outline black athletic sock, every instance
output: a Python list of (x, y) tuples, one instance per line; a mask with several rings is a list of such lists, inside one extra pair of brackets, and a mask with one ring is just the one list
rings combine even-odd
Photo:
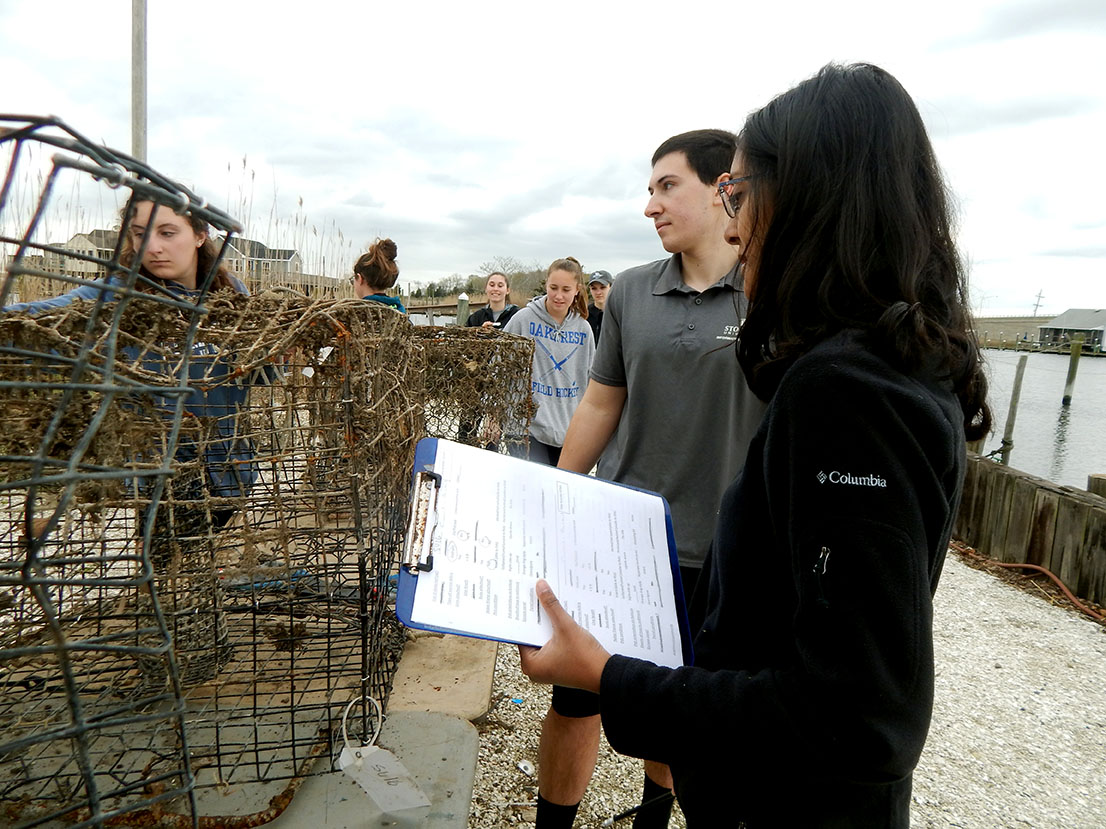
[(674, 796), (671, 790), (653, 781), (649, 776), (645, 774), (643, 788), (642, 803), (647, 805), (642, 807), (635, 815), (632, 829), (665, 829), (668, 825), (674, 800)]
[(571, 829), (579, 807), (579, 803), (571, 805), (561, 805), (552, 803), (544, 799), (539, 793), (537, 803), (536, 827), (543, 829)]

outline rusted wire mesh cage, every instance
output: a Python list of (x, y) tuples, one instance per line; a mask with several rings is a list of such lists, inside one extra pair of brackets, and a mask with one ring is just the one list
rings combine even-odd
[[(8, 734), (25, 729), (32, 740), (53, 717), (62, 735), (73, 725), (66, 708), (78, 704), (90, 713), (119, 707), (149, 715), (150, 705), (168, 702), (180, 712), (173, 727), (98, 729), (87, 738), (90, 767), (106, 767), (137, 800), (126, 807), (152, 817), (200, 815), (260, 821), (278, 815), (316, 759), (330, 753), (332, 728), (346, 703), (366, 695), (385, 700), (404, 638), (392, 611), (393, 579), (405, 522), (408, 480), (414, 445), (423, 428), (421, 380), (424, 356), (404, 318), (382, 307), (354, 300), (316, 303), (288, 294), (240, 295), (216, 293), (196, 333), (197, 346), (216, 355), (190, 383), (204, 388), (207, 405), (187, 409), (171, 464), (172, 475), (151, 525), (145, 556), (136, 536), (153, 503), (151, 492), (130, 481), (84, 484), (69, 498), (63, 524), (48, 535), (43, 559), (65, 563), (73, 577), (59, 621), (67, 651), (81, 651), (89, 641), (108, 639), (123, 646), (80, 662), (72, 693), (50, 678), (43, 661), (59, 647), (6, 649), (0, 712)], [(63, 784), (65, 770), (30, 748), (0, 758), (6, 797), (46, 802), (55, 813), (80, 781)], [(98, 442), (120, 452), (125, 466), (163, 457), (164, 420), (152, 413), (138, 418), (124, 408), (98, 429)], [(80, 328), (85, 307), (29, 317), (7, 315), (0, 323), (4, 338), (22, 341), (45, 329)], [(12, 642), (41, 638), (42, 621), (32, 594), (17, 584), (11, 596)], [(177, 800), (154, 807), (157, 780), (190, 767), (197, 803), (190, 810)], [(145, 350), (180, 339), (182, 322), (171, 314), (150, 327), (147, 313), (142, 329)], [(370, 708), (362, 701), (349, 724), (354, 735), (371, 733)], [(4, 559), (17, 560), (21, 537), (14, 523), (2, 542)], [(93, 592), (88, 586), (89, 562), (115, 581)], [(160, 608), (171, 648), (152, 634)], [(222, 793), (244, 783), (261, 784), (233, 801)], [(16, 487), (13, 507), (28, 495)], [(120, 333), (135, 329), (124, 315)], [(69, 751), (50, 745), (50, 753), (67, 756)], [(136, 576), (149, 560), (150, 577)]]
[[(32, 825), (53, 821), (91, 826), (126, 811), (139, 798), (154, 805), (183, 797), (191, 806), (192, 774), (187, 748), (172, 735), (183, 733), (181, 686), (167, 616), (162, 612), (150, 564), (156, 508), (175, 457), (189, 390), (179, 378), (186, 378), (212, 270), (197, 276), (201, 287), (186, 297), (164, 290), (125, 262), (121, 242), (126, 230), (100, 251), (64, 251), (51, 237), (59, 223), (57, 194), (93, 189), (117, 208), (140, 200), (155, 202), (161, 210), (190, 211), (230, 237), (238, 223), (133, 159), (97, 146), (55, 120), (0, 116), (0, 154), (7, 168), (0, 195), (0, 248), (5, 266), (0, 305), (31, 296), (44, 279), (53, 278), (56, 290), (85, 290), (79, 310), (42, 321), (4, 316), (0, 333), (0, 408), (5, 418), (0, 459), (0, 803), (6, 823)], [(160, 686), (122, 695), (121, 667), (143, 660), (163, 660), (168, 667)], [(127, 335), (152, 318), (173, 317), (178, 337), (146, 347)], [(127, 738), (135, 730), (168, 736), (157, 763), (136, 757)], [(133, 259), (139, 263), (146, 250), (143, 242)]]
[[(47, 241), (51, 195), (68, 174), (124, 209), (136, 199), (201, 216), (228, 237), (236, 223), (132, 159), (98, 148), (54, 120), (0, 118), (0, 148), (7, 153), (8, 171), (0, 198), (0, 236), (5, 266), (0, 303), (54, 295), (78, 285), (93, 289), (88, 300), (0, 313), (0, 405), (5, 421), (0, 441), (0, 825), (258, 825), (282, 813), (306, 773), (330, 768), (340, 714), (350, 702), (350, 738), (366, 737), (376, 728), (368, 696), (385, 703), (405, 636), (394, 616), (394, 589), (415, 443), (424, 434), (481, 443), (497, 432), (526, 435), (532, 342), (470, 330), (416, 329), (405, 317), (373, 302), (310, 299), (287, 290), (247, 297), (229, 290), (169, 293), (124, 263), (125, 220), (112, 249), (80, 254), (58, 267), (61, 246)], [(19, 165), (34, 155), (35, 144), (63, 151), (50, 160), (38, 198), (19, 203)]]
[(496, 449), (509, 449), (511, 444), (525, 443), (533, 410), (531, 391), (531, 370), (534, 348), (533, 340), (478, 328), (428, 326), (413, 329), (416, 339), (426, 350), (426, 429), (428, 435)]
[[(191, 663), (180, 660), (186, 707), (185, 718), (200, 814), (229, 822), (275, 818), (289, 801), (301, 778), (334, 750), (333, 731), (346, 704), (356, 700), (349, 733), (366, 737), (376, 728), (366, 696), (385, 703), (404, 635), (394, 616), (394, 580), (405, 524), (409, 476), (415, 442), (423, 434), (423, 355), (405, 318), (379, 305), (353, 300), (314, 302), (287, 292), (251, 297), (221, 293), (212, 295), (198, 337), (235, 366), (226, 376), (205, 378), (205, 382), (236, 384), (248, 391), (239, 411), (198, 418), (196, 458), (176, 465), (173, 483), (182, 482), (182, 497), (169, 500), (179, 549), (171, 548), (167, 581), (176, 652), (192, 644), (206, 667), (191, 677)], [(201, 459), (230, 434), (249, 451), (235, 462), (248, 485), (230, 493), (213, 491)], [(192, 547), (193, 526), (203, 528)], [(175, 562), (193, 561), (188, 573)]]

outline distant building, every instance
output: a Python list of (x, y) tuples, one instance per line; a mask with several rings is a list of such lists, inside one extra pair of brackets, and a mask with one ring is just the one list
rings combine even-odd
[(251, 287), (274, 282), (297, 281), (280, 279), (281, 276), (298, 275), (302, 273), (302, 260), (298, 251), (291, 249), (280, 249), (270, 248), (260, 242), (240, 237), (232, 237), (227, 246), (224, 261), (229, 270), (235, 273)]
[(89, 232), (76, 234), (65, 243), (51, 245), (55, 248), (59, 248), (65, 252), (47, 251), (43, 254), (43, 270), (53, 273), (89, 278), (94, 278), (104, 274), (103, 266), (97, 261), (89, 261), (82, 257), (88, 257), (100, 260), (109, 260), (114, 253), (118, 239), (118, 232), (111, 230), (98, 229)]
[[(277, 285), (288, 286), (309, 295), (322, 291), (327, 294), (339, 294), (348, 288), (348, 281), (303, 273), (302, 257), (297, 250), (271, 248), (258, 241), (232, 236), (223, 258), (223, 264), (246, 283), (252, 293)], [(119, 236), (118, 231), (98, 229), (89, 232), (76, 234), (64, 243), (56, 242), (49, 244), (50, 250), (39, 253), (26, 252), (21, 261), (23, 267), (44, 272), (93, 280), (105, 275), (102, 261), (110, 261), (114, 255)], [(12, 255), (5, 251), (0, 258), (0, 265), (5, 270)], [(41, 298), (35, 288), (30, 288), (29, 299)], [(18, 301), (22, 284), (10, 300)], [(216, 236), (215, 241), (219, 245), (223, 238)]]
[(292, 288), (308, 295), (312, 295), (321, 291), (327, 294), (338, 294), (349, 289), (348, 280), (338, 279), (303, 272), (302, 256), (297, 250), (270, 248), (259, 241), (233, 236), (228, 243), (223, 261), (227, 268), (243, 280), (253, 294), (277, 285)]
[(1069, 309), (1046, 324), (1039, 326), (1039, 338), (1042, 348), (1068, 345), (1076, 335), (1082, 335), (1085, 349), (1101, 352), (1106, 335), (1106, 309)]

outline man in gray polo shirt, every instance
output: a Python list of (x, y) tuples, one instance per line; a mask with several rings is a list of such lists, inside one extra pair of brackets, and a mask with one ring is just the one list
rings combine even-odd
[[(645, 215), (652, 220), (669, 258), (632, 268), (619, 275), (605, 310), (602, 336), (590, 374), (590, 382), (567, 432), (559, 467), (587, 473), (598, 460), (598, 476), (662, 493), (670, 502), (685, 592), (689, 600), (711, 542), (720, 496), (737, 474), (766, 406), (749, 391), (736, 358), (736, 339), (746, 304), (738, 269), (738, 251), (723, 240), (727, 219), (716, 184), (727, 179), (735, 150), (735, 135), (721, 130), (698, 130), (669, 138), (655, 152)], [(543, 724), (540, 746), (538, 828), (570, 826), (596, 764), (600, 727), (598, 696), (555, 686), (553, 704)], [(666, 826), (672, 799), (660, 797), (672, 784), (666, 765), (647, 762), (643, 801), (661, 800), (637, 814), (634, 827)], [(666, 711), (657, 711), (658, 727), (665, 727)]]

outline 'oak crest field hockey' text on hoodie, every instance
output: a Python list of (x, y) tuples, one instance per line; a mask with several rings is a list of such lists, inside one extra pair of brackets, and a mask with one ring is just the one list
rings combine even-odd
[(588, 383), (589, 371), (595, 350), (594, 335), (587, 321), (571, 308), (562, 324), (557, 324), (546, 309), (545, 295), (534, 299), (510, 319), (504, 330), (508, 333), (524, 336), (535, 341), (531, 389), (537, 410), (530, 424), (530, 435), (537, 440), (551, 446), (562, 446), (569, 423), (582, 397)]

